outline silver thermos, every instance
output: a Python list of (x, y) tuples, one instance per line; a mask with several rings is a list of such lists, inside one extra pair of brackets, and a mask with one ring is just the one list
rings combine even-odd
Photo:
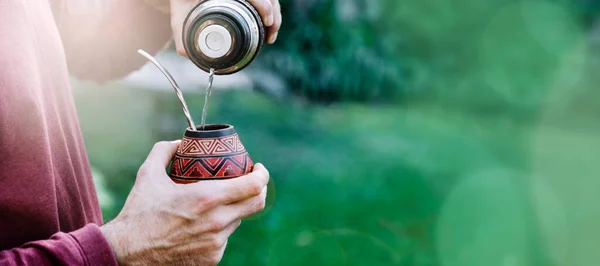
[(184, 48), (190, 59), (197, 66), (208, 73), (212, 67), (216, 75), (226, 75), (236, 73), (250, 64), (262, 49), (265, 41), (265, 30), (261, 18), (255, 8), (245, 0), (205, 0), (198, 4), (189, 14), (184, 22), (183, 35)]

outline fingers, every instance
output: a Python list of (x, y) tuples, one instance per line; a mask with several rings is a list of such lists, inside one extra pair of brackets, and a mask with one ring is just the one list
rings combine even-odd
[(280, 5), (279, 0), (270, 0), (272, 1), (273, 13), (274, 20), (272, 25), (267, 29), (267, 43), (272, 44), (276, 41), (279, 29), (280, 29), (282, 22), (281, 6)]
[(270, 27), (273, 23), (274, 19), (273, 12), (273, 7), (271, 1), (267, 0), (248, 0), (249, 3), (253, 5), (258, 12), (262, 19), (265, 27)]
[(215, 232), (221, 232), (226, 229), (225, 225), (230, 225), (235, 222), (248, 217), (261, 211), (264, 209), (266, 203), (267, 187), (265, 186), (262, 192), (257, 196), (235, 203), (227, 205), (222, 205), (212, 210), (207, 214), (208, 220), (200, 221), (201, 226), (205, 227), (205, 230)]
[(220, 237), (221, 237), (225, 240), (223, 245), (226, 245), (227, 243), (227, 239), (238, 229), (241, 224), (241, 220), (236, 220), (234, 221), (233, 221), (219, 233)]
[(261, 164), (257, 162), (252, 173), (236, 178), (226, 180), (204, 181), (187, 185), (181, 189), (186, 189), (187, 193), (198, 195), (199, 204), (201, 205), (204, 210), (212, 208), (221, 205), (228, 204), (248, 199), (260, 195), (263, 190), (269, 181), (269, 173), (265, 167)]
[(267, 189), (266, 185), (261, 193), (261, 194), (255, 197), (242, 201), (235, 203), (229, 205), (223, 206), (223, 209), (228, 212), (234, 214), (234, 219), (243, 219), (262, 211), (265, 207), (266, 203)]
[(259, 163), (254, 166), (253, 172), (247, 175), (232, 179), (223, 181), (220, 182), (220, 191), (218, 201), (222, 204), (228, 204), (240, 201), (260, 195), (260, 194), (267, 185), (270, 177), (268, 170), (261, 164)]
[(215, 234), (211, 236), (208, 243), (207, 243), (213, 252), (209, 254), (207, 258), (210, 265), (218, 265), (222, 258), (227, 246), (228, 239), (237, 229), (240, 225), (242, 221), (238, 220), (231, 223)]
[(177, 53), (182, 56), (188, 58), (187, 54), (184, 47), (182, 33), (185, 19), (190, 11), (191, 11), (198, 2), (199, 1), (179, 0), (171, 0), (171, 26), (173, 33), (174, 41)]
[(156, 143), (149, 154), (144, 164), (151, 167), (162, 167), (164, 170), (169, 164), (181, 142), (180, 139), (176, 141), (172, 141), (170, 142), (164, 141)]

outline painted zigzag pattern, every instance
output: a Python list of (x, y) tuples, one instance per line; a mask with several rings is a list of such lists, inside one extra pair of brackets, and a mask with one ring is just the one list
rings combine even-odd
[(244, 147), (239, 139), (238, 134), (219, 138), (203, 139), (199, 139), (184, 137), (173, 161), (170, 172), (171, 177), (182, 180), (175, 181), (210, 179), (222, 179), (240, 176), (251, 172), (254, 165)]
[(186, 156), (202, 156), (227, 155), (227, 154), (244, 152), (245, 148), (242, 144), (237, 134), (229, 136), (220, 138), (204, 139), (184, 138), (178, 150), (178, 154)]

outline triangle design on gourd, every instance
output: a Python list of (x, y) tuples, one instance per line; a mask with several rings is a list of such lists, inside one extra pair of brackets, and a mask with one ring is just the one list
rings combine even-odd
[(185, 173), (184, 176), (188, 176), (197, 178), (198, 177), (202, 177), (203, 175), (201, 169), (203, 166), (196, 161), (194, 162), (196, 163), (191, 164), (191, 167), (190, 167), (182, 173)]
[(205, 163), (202, 165), (205, 165), (208, 171), (209, 170), (216, 170), (222, 162), (224, 159), (225, 158), (220, 158), (216, 157), (218, 158), (206, 158), (200, 159)]
[[(186, 173), (197, 164), (197, 159), (190, 159), (191, 161), (186, 164), (184, 168), (184, 166), (181, 166), (182, 171), (181, 169), (182, 174), (183, 173)], [(181, 163), (179, 164), (181, 165)]]
[(236, 141), (237, 151), (244, 151), (245, 149), (245, 148), (241, 142), (239, 138), (238, 137)]
[(201, 147), (205, 149), (206, 154), (211, 154), (213, 149), (212, 147), (214, 146), (215, 140), (200, 140), (198, 141)]
[(230, 159), (232, 163), (233, 163), (242, 169), (245, 169), (246, 167), (247, 159), (246, 161), (246, 156), (244, 153), (243, 155), (239, 155), (233, 156), (227, 159)]
[(197, 161), (203, 166), (205, 170), (209, 172), (211, 175), (216, 176), (223, 166), (227, 160), (227, 158), (218, 158), (221, 159), (219, 163), (216, 165), (210, 165), (205, 161), (207, 160), (203, 159)]
[(221, 142), (227, 146), (230, 150), (235, 151), (236, 151), (236, 145), (235, 137), (233, 136), (229, 136), (231, 137), (228, 137), (221, 139)]
[(194, 141), (192, 141), (184, 150), (182, 153), (185, 154), (193, 153), (194, 154), (206, 154), (204, 150), (199, 146), (198, 142)]
[(174, 175), (180, 175), (181, 173), (180, 158), (176, 158), (173, 162), (171, 168), (172, 168), (171, 172), (172, 171)]
[(179, 163), (181, 167), (181, 168), (185, 169), (186, 168), (192, 163), (193, 163), (194, 159), (184, 158), (179, 158)]
[(224, 153), (231, 152), (232, 150), (228, 149), (223, 143), (219, 142), (215, 142), (213, 153)]
[(188, 147), (191, 141), (188, 139), (184, 138), (182, 141), (182, 142), (178, 148), (178, 152), (182, 153), (183, 151), (187, 150)]

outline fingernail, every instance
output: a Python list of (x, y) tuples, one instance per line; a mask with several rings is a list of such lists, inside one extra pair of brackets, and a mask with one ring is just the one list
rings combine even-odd
[(276, 33), (272, 35), (269, 40), (269, 43), (272, 44), (276, 41), (278, 34), (279, 33)]

